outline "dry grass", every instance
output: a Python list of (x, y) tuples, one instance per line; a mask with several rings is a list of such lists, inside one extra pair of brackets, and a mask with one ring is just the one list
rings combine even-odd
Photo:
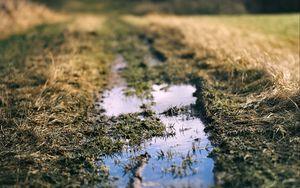
[(76, 15), (76, 17), (74, 21), (68, 27), (68, 29), (71, 31), (84, 32), (94, 32), (99, 30), (103, 27), (101, 27), (105, 21), (105, 18), (100, 16), (96, 16), (85, 14), (83, 15)]
[(21, 32), (31, 27), (39, 24), (43, 24), (53, 22), (61, 21), (64, 17), (64, 16), (54, 13), (42, 5), (38, 5), (30, 2), (26, 0), (1, 0), (0, 3), (0, 39), (16, 33)]
[[(119, 122), (119, 129), (107, 133), (103, 128), (115, 123), (104, 120), (96, 114), (98, 124), (92, 125), (88, 118), (88, 114), (93, 106), (95, 92), (104, 88), (109, 80), (108, 73), (113, 53), (127, 50), (129, 62), (140, 65), (145, 55), (136, 44), (142, 35), (154, 36), (152, 49), (164, 50), (167, 60), (160, 69), (146, 72), (142, 66), (136, 66), (142, 71), (127, 70), (128, 76), (134, 77), (134, 81), (141, 84), (141, 77), (170, 81), (186, 81), (192, 78), (209, 78), (213, 83), (208, 86), (211, 90), (204, 90), (204, 95), (197, 93), (198, 101), (210, 104), (205, 106), (207, 111), (214, 119), (214, 125), (208, 124), (218, 143), (224, 144), (230, 152), (220, 156), (224, 158), (223, 163), (229, 162), (229, 166), (216, 164), (217, 168), (232, 168), (236, 176), (237, 186), (241, 177), (253, 179), (263, 176), (271, 185), (269, 171), (279, 184), (282, 179), (293, 185), (297, 170), (289, 164), (297, 163), (296, 144), (300, 142), (298, 138), (299, 122), (295, 114), (299, 111), (299, 96), (293, 96), (290, 100), (273, 99), (271, 94), (282, 95), (287, 98), (299, 90), (299, 64), (298, 48), (299, 42), (287, 43), (283, 40), (258, 32), (250, 31), (223, 23), (219, 18), (203, 17), (148, 16), (142, 18), (130, 17), (126, 18), (132, 23), (147, 26), (152, 25), (146, 34), (137, 30), (124, 32), (128, 26), (113, 19), (105, 28), (108, 36), (102, 36), (103, 23), (107, 20), (103, 17), (88, 15), (78, 15), (72, 21), (50, 25), (63, 18), (39, 5), (24, 1), (1, 0), (0, 23), (0, 108), (0, 181), (2, 185), (21, 186), (71, 186), (93, 185), (95, 179), (102, 175), (95, 166), (95, 159), (103, 152), (111, 152), (123, 144), (111, 142), (110, 137), (117, 140), (130, 134), (136, 135), (140, 132), (146, 132), (133, 117), (124, 117), (120, 121), (136, 131), (127, 133), (121, 129), (131, 130)], [(276, 84), (275, 88), (265, 90), (260, 83), (252, 83), (258, 81), (265, 81), (261, 72), (267, 72)], [(204, 61), (214, 68), (203, 68), (199, 64), (198, 59), (211, 56)], [(252, 162), (257, 165), (248, 165), (235, 159), (248, 158), (253, 156)], [(231, 181), (233, 176), (227, 176), (219, 173), (216, 178)], [(260, 165), (276, 156), (275, 164)], [(83, 4), (76, 1), (71, 7), (82, 8)], [(227, 80), (217, 80), (216, 77), (229, 75)], [(239, 91), (250, 85), (250, 92)], [(88, 8), (101, 8), (90, 3)], [(245, 70), (235, 74), (234, 69)], [(107, 49), (105, 43), (109, 43), (111, 49)], [(197, 57), (189, 57), (194, 51)], [(263, 166), (261, 171), (257, 170), (258, 165)], [(255, 153), (253, 149), (259, 147), (259, 151)], [(261, 92), (254, 92), (258, 88)], [(278, 178), (277, 174), (284, 174)], [(259, 71), (248, 71), (254, 69)]]
[[(25, 187), (49, 187), (53, 186), (62, 187), (70, 186), (74, 187), (104, 184), (108, 180), (107, 173), (103, 172), (98, 164), (101, 156), (108, 155), (121, 150), (124, 144), (139, 145), (145, 140), (155, 136), (160, 136), (164, 134), (165, 126), (151, 116), (142, 120), (138, 118), (139, 114), (124, 115), (117, 118), (108, 118), (103, 115), (101, 109), (94, 109), (95, 100), (98, 95), (107, 85), (110, 80), (110, 68), (117, 43), (116, 35), (110, 31), (116, 31), (103, 23), (107, 20), (103, 17), (88, 15), (76, 15), (72, 21), (59, 24), (38, 26), (29, 30), (21, 35), (14, 35), (0, 41), (0, 60), (1, 64), (0, 75), (0, 123), (1, 127), (0, 138), (0, 186)], [(118, 25), (119, 21), (113, 24)]]
[(128, 21), (138, 24), (158, 25), (162, 27), (169, 27), (177, 29), (184, 35), (184, 40), (190, 47), (194, 49), (198, 56), (203, 56), (203, 52), (215, 57), (217, 60), (210, 61), (207, 63), (215, 64), (228, 65), (234, 67), (240, 67), (246, 69), (259, 69), (268, 72), (272, 77), (276, 84), (276, 94), (285, 93), (293, 93), (299, 91), (299, 80), (300, 76), (299, 61), (299, 42), (297, 38), (294, 39), (295, 41), (292, 47), (286, 41), (279, 39), (274, 36), (265, 34), (251, 30), (243, 29), (222, 22), (222, 17), (182, 17), (170, 16), (150, 15), (141, 19), (134, 17), (127, 17)]
[[(82, 182), (88, 179), (86, 173), (76, 169), (77, 179), (73, 181), (70, 169), (79, 164), (75, 162), (66, 162), (73, 159), (77, 152), (82, 157), (79, 163), (89, 164), (91, 160), (83, 157), (88, 150), (83, 150), (82, 146), (87, 141), (85, 133), (88, 132), (88, 111), (92, 108), (96, 93), (107, 84), (108, 63), (111, 57), (105, 53), (100, 44), (99, 34), (101, 25), (105, 19), (101, 17), (96, 18), (88, 17), (96, 26), (91, 28), (75, 18), (74, 21), (51, 25), (44, 25), (32, 28), (25, 33), (11, 36), (0, 41), (0, 74), (1, 78), (0, 85), (0, 123), (1, 127), (0, 142), (0, 154), (1, 158), (0, 173), (0, 181), (2, 185), (15, 185), (19, 186), (32, 185), (41, 185), (45, 186), (56, 181), (59, 185)], [(60, 178), (65, 180), (56, 180)], [(77, 174), (85, 174), (81, 176)]]

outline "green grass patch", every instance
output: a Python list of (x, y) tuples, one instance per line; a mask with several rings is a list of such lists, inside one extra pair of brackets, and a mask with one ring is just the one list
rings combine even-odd
[(224, 23), (232, 25), (232, 26), (245, 29), (249, 29), (255, 32), (261, 32), (268, 35), (274, 36), (294, 44), (298, 43), (299, 46), (299, 31), (300, 27), (299, 14), (280, 14), (278, 15), (250, 15), (234, 16), (230, 16), (212, 17), (215, 19)]

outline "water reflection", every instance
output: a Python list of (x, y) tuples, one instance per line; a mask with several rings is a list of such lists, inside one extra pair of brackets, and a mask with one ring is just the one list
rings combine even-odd
[(141, 108), (140, 108), (143, 103), (142, 99), (141, 99), (136, 96), (126, 96), (124, 93), (124, 89), (125, 91), (126, 87), (115, 87), (110, 90), (103, 93), (103, 99), (104, 99), (101, 105), (105, 110), (105, 115), (110, 116), (117, 116), (122, 114), (133, 113), (141, 111)]
[[(196, 103), (196, 98), (192, 96), (196, 89), (190, 85), (154, 85), (152, 89), (153, 102), (151, 108), (168, 128), (173, 130), (175, 134), (173, 137), (163, 138), (157, 137), (145, 142), (140, 149), (126, 147), (121, 154), (113, 157), (108, 157), (104, 159), (104, 164), (110, 168), (110, 175), (118, 178), (114, 185), (118, 187), (126, 187), (129, 185), (139, 187), (167, 187), (171, 186), (180, 187), (184, 186), (197, 187), (208, 187), (214, 183), (213, 174), (213, 160), (207, 156), (211, 150), (211, 146), (204, 131), (204, 126), (202, 122), (199, 118), (192, 115), (192, 105)], [(116, 116), (122, 114), (138, 112), (142, 112), (141, 106), (145, 103), (150, 103), (150, 100), (143, 100), (135, 96), (126, 96), (124, 93), (124, 87), (116, 87), (104, 93), (102, 106), (106, 111), (106, 116)], [(173, 107), (180, 108), (184, 106), (186, 110), (174, 116), (167, 116), (164, 112)]]

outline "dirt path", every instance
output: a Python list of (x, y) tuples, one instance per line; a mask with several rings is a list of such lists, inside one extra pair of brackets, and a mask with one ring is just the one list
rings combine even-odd
[[(193, 123), (201, 125), (201, 129), (196, 135), (209, 133), (214, 149), (207, 151), (204, 145), (196, 145), (200, 139), (196, 137), (189, 138), (189, 149), (204, 152), (205, 164), (212, 164), (204, 167), (216, 173), (202, 178), (219, 187), (299, 187), (299, 146), (300, 104), (297, 65), (299, 58), (297, 48), (299, 44), (293, 34), (286, 38), (281, 38), (276, 35), (235, 27), (225, 21), (232, 18), (183, 17), (169, 16), (125, 17), (111, 13), (96, 16), (93, 10), (101, 8), (96, 2), (83, 7), (89, 14), (78, 14), (75, 9), (84, 5), (72, 2), (63, 4), (70, 9), (68, 16), (50, 23), (48, 17), (42, 17), (27, 24), (0, 35), (0, 186), (41, 187), (51, 187), (111, 185), (115, 180), (109, 173), (103, 162), (129, 148), (140, 148), (156, 139), (157, 143), (169, 143), (160, 139), (171, 133), (168, 129), (168, 122), (181, 124), (175, 135), (188, 134)], [(150, 164), (160, 165), (177, 155), (173, 152), (153, 150), (150, 157), (141, 152), (137, 156), (144, 156), (139, 163), (133, 163), (125, 168), (134, 176), (127, 178), (138, 186), (156, 185), (157, 181), (147, 180), (152, 174), (145, 175)], [(143, 105), (144, 101), (138, 103), (131, 113), (114, 116), (105, 114), (111, 112), (104, 107), (105, 101), (100, 96), (104, 96), (121, 78), (127, 81), (126, 87), (117, 89), (120, 99), (124, 96), (131, 96), (136, 103), (141, 97), (158, 103)], [(187, 172), (187, 177), (192, 177), (193, 167), (199, 167), (191, 153), (180, 158), (180, 163), (164, 169), (170, 180), (176, 180), (175, 176), (185, 175), (184, 167)], [(174, 89), (176, 94), (172, 99), (173, 108), (166, 108), (162, 105), (169, 100), (159, 98), (154, 94), (160, 92), (169, 94)], [(293, 24), (294, 16), (287, 15), (286, 17), (264, 17), (264, 19), (276, 19)], [(111, 73), (112, 65), (124, 60), (128, 66), (120, 65), (116, 71), (121, 74), (116, 77)], [(183, 101), (185, 92), (191, 90), (188, 97), (191, 101)], [(161, 170), (152, 176), (156, 179)], [(214, 19), (225, 20), (222, 24)], [(157, 112), (154, 107), (164, 108)], [(117, 161), (110, 160), (112, 167)], [(157, 157), (163, 163), (156, 162)], [(46, 11), (51, 16), (55, 13)], [(39, 14), (43, 14), (39, 6)], [(261, 25), (253, 25), (259, 29)], [(234, 34), (234, 41), (230, 41)]]

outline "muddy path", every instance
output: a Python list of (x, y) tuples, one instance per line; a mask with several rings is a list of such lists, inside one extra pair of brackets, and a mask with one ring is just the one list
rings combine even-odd
[[(223, 62), (213, 52), (204, 49), (203, 53), (197, 54), (195, 50), (184, 42), (182, 33), (177, 29), (158, 26), (149, 28), (141, 28), (133, 27), (122, 22), (125, 26), (120, 29), (122, 24), (116, 26), (118, 44), (115, 50), (117, 59), (124, 61), (118, 73), (127, 83), (113, 86), (104, 93), (103, 97), (98, 105), (103, 111), (102, 115), (109, 119), (116, 119), (110, 125), (118, 124), (119, 119), (128, 121), (133, 118), (140, 126), (135, 126), (135, 122), (123, 122), (124, 126), (133, 125), (134, 135), (127, 129), (123, 129), (125, 132), (122, 147), (110, 155), (103, 155), (98, 165), (104, 165), (112, 177), (117, 177), (112, 185), (123, 186), (131, 186), (135, 184), (141, 186), (170, 186), (179, 183), (193, 187), (217, 185), (237, 187), (241, 185), (259, 184), (270, 181), (270, 177), (265, 174), (271, 171), (278, 172), (270, 162), (271, 157), (258, 151), (267, 150), (254, 148), (265, 148), (270, 134), (277, 135), (272, 127), (273, 119), (266, 120), (263, 113), (260, 116), (257, 112), (264, 112), (265, 105), (269, 102), (255, 101), (249, 104), (248, 100), (256, 96), (260, 97), (267, 90), (271, 89), (273, 83), (268, 74), (261, 70), (232, 67), (225, 65), (219, 65), (215, 62)], [(297, 174), (296, 168), (285, 169), (292, 174)], [(269, 149), (278, 147), (274, 142), (270, 142)], [(150, 128), (146, 128), (155, 124), (160, 124), (161, 128), (154, 127)], [(170, 124), (175, 125), (173, 131), (169, 132)], [(281, 114), (273, 118), (280, 120)], [(206, 132), (209, 132), (210, 142), (207, 138)], [(259, 172), (260, 177), (251, 175)], [(256, 159), (248, 161), (248, 157)], [(286, 109), (292, 114), (292, 109)], [(146, 135), (140, 134), (146, 130)], [(288, 148), (294, 150), (294, 145)], [(214, 145), (212, 149), (210, 140)], [(265, 123), (269, 127), (264, 127)]]
[[(146, 35), (126, 24), (127, 32), (122, 28), (118, 36), (118, 46), (115, 50), (116, 54), (111, 69), (110, 83), (108, 89), (99, 95), (96, 105), (96, 111), (101, 112), (101, 124), (108, 127), (108, 133), (122, 145), (116, 152), (103, 154), (96, 163), (107, 171), (109, 179), (108, 186), (125, 187), (209, 187), (214, 185), (214, 160), (209, 156), (213, 148), (208, 138), (198, 105), (198, 99), (196, 95), (200, 88), (192, 79), (180, 74), (169, 72), (169, 70), (174, 70), (167, 61), (167, 57), (153, 46), (150, 35)], [(190, 61), (185, 55), (182, 59), (186, 61)], [(156, 123), (160, 128), (155, 127)], [(177, 45), (182, 45), (179, 41)]]
[[(99, 0), (85, 2), (78, 0), (55, 3), (57, 12), (24, 0), (18, 7), (18, 1), (6, 0), (1, 8), (12, 10), (2, 14), (0, 22), (4, 22), (0, 42), (0, 187), (169, 187), (209, 187), (300, 187), (300, 162), (299, 157), (300, 133), (299, 54), (299, 15), (245, 15), (241, 16), (159, 15), (132, 15), (133, 4), (141, 2), (123, 2), (117, 6), (106, 6)], [(107, 1), (107, 5), (119, 4), (114, 1)], [(23, 19), (28, 12), (37, 13)], [(6, 27), (7, 23), (16, 27)]]
[[(155, 136), (149, 139), (145, 139), (138, 145), (125, 144), (121, 151), (112, 155), (106, 156), (99, 161), (99, 165), (102, 165), (109, 169), (109, 175), (116, 180), (111, 183), (112, 186), (123, 187), (180, 187), (184, 186), (201, 187), (208, 187), (214, 185), (214, 179), (213, 172), (214, 162), (208, 156), (212, 149), (211, 144), (204, 130), (204, 125), (194, 109), (197, 98), (192, 95), (196, 92), (196, 88), (192, 85), (186, 84), (155, 84), (151, 86), (150, 95), (135, 95), (134, 88), (130, 88), (124, 79), (120, 75), (127, 66), (127, 63), (122, 55), (118, 54), (116, 58), (112, 70), (113, 83), (111, 89), (107, 90), (102, 94), (101, 99), (97, 106), (103, 109), (103, 114), (109, 118), (118, 117), (122, 115), (138, 114), (138, 118), (142, 120), (150, 114), (165, 126), (164, 136)], [(160, 62), (154, 57), (148, 58), (146, 62), (148, 66), (153, 67), (158, 66), (158, 63), (153, 64), (153, 61)]]

